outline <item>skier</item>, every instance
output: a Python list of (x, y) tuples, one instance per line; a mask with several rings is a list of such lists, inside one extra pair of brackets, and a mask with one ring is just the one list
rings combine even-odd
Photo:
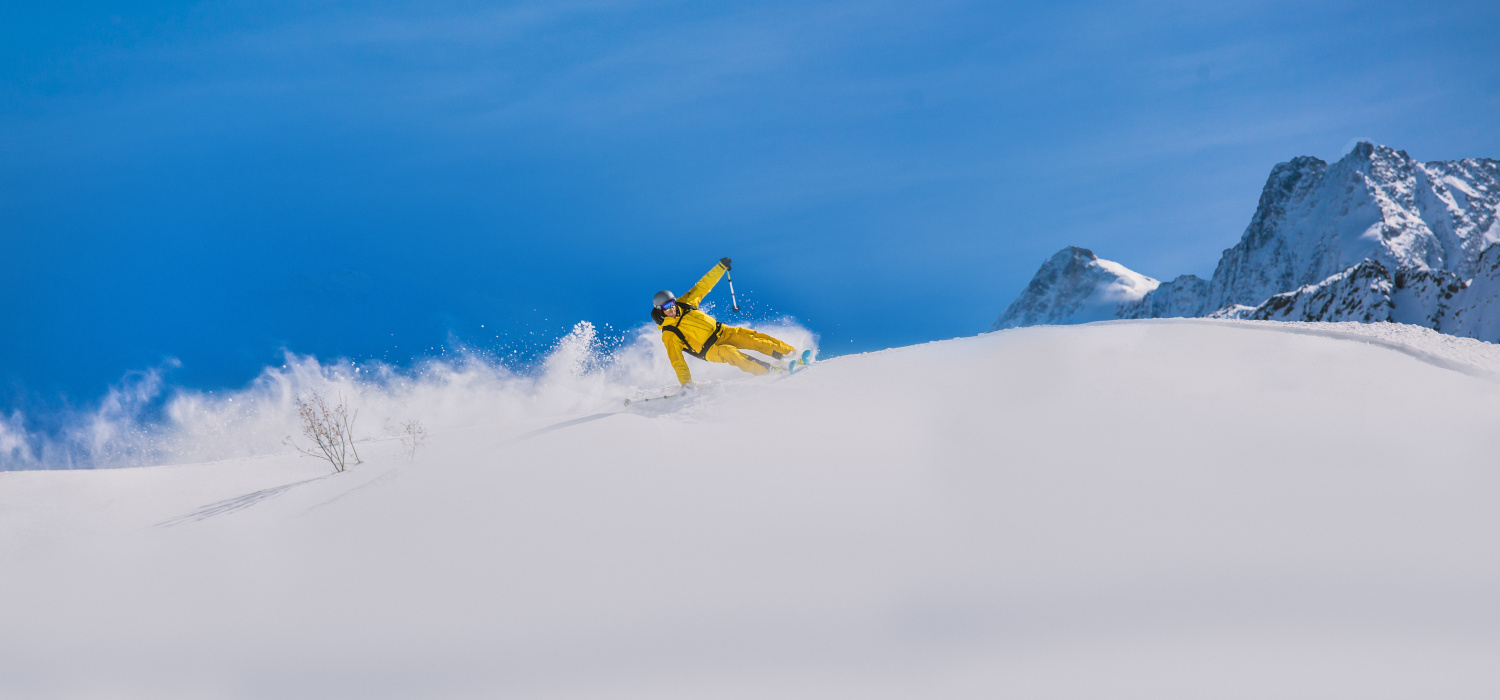
[(763, 375), (773, 370), (780, 371), (786, 369), (748, 356), (740, 349), (756, 351), (779, 361), (794, 350), (792, 346), (778, 339), (747, 328), (725, 325), (699, 310), (697, 306), (730, 267), (731, 259), (725, 256), (680, 299), (665, 289), (654, 296), (651, 316), (662, 331), (662, 339), (673, 367), (681, 384), (687, 387), (693, 381), (682, 355), (683, 351), (706, 361), (728, 363), (754, 375)]

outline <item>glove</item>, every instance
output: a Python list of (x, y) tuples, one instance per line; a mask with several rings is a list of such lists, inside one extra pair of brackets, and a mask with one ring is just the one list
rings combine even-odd
[(731, 270), (731, 259), (728, 257), (722, 257), (719, 262), (725, 267), (726, 271)]

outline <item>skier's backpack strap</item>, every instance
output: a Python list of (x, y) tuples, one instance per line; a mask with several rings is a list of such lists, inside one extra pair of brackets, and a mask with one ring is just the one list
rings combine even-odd
[(662, 328), (676, 334), (682, 343), (685, 352), (700, 359), (706, 359), (704, 356), (709, 348), (717, 342), (722, 326), (722, 322), (716, 322), (716, 326), (714, 330), (706, 340), (701, 349), (694, 351), (677, 324), (664, 324)]
[(665, 330), (676, 334), (681, 342), (684, 351), (700, 359), (704, 359), (701, 353), (693, 350), (681, 330), (674, 324), (665, 324), (661, 327)]
[(699, 352), (700, 359), (717, 341), (722, 328), (722, 323), (716, 321), (715, 329), (705, 341)]

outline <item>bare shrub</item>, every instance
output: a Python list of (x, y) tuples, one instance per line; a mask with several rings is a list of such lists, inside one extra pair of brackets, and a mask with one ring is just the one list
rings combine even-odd
[(418, 420), (409, 420), (402, 424), (403, 430), (401, 438), (401, 442), (408, 454), (410, 460), (414, 460), (417, 448), (425, 445), (427, 441), (427, 432)]
[(293, 399), (300, 419), (303, 435), (314, 442), (316, 449), (306, 449), (296, 444), (290, 435), (283, 442), (305, 455), (330, 461), (336, 472), (343, 472), (351, 457), (355, 465), (361, 462), (353, 443), (352, 425), (357, 415), (357, 410), (351, 414), (344, 396), (340, 393), (337, 403), (331, 406), (317, 391), (311, 391), (305, 399), (299, 395)]

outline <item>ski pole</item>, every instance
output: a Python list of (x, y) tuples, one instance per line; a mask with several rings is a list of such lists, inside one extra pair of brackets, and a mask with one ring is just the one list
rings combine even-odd
[(737, 303), (733, 286), (732, 277), (726, 269), (726, 276), (731, 294), (732, 306), (732, 311), (736, 313), (740, 312), (740, 308)]

